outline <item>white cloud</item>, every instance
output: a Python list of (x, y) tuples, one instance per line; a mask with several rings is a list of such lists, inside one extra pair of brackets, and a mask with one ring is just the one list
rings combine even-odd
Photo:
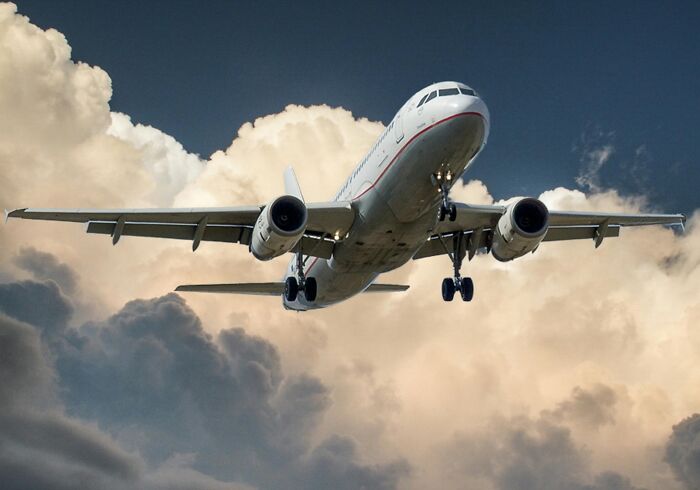
[[(212, 333), (230, 325), (241, 326), (277, 345), (286, 372), (317, 375), (329, 389), (332, 405), (310, 432), (315, 443), (336, 432), (353, 437), (360, 460), (383, 463), (404, 455), (415, 469), (405, 481), (406, 488), (453, 487), (435, 454), (458, 434), (472, 434), (496, 421), (530, 417), (564, 406), (576, 387), (609, 386), (615, 393), (614, 417), (594, 429), (573, 419), (562, 419), (577, 447), (588, 447), (591, 476), (611, 469), (627, 475), (636, 486), (679, 488), (663, 460), (663, 447), (673, 425), (699, 407), (697, 366), (700, 338), (695, 327), (700, 319), (700, 229), (692, 216), (685, 236), (659, 228), (623, 231), (621, 238), (608, 240), (596, 251), (590, 242), (543, 244), (535, 254), (504, 265), (484, 255), (465, 265), (464, 271), (476, 279), (476, 295), (473, 304), (443, 304), (439, 291), (441, 278), (450, 274), (449, 261), (443, 256), (411, 263), (384, 278), (413, 285), (405, 295), (361, 296), (331, 309), (299, 315), (284, 311), (276, 299), (207, 295), (188, 295), (187, 301)], [(131, 123), (125, 115), (109, 113), (110, 81), (105, 71), (70, 60), (70, 48), (61, 33), (35, 28), (9, 4), (0, 4), (0, 162), (0, 206), (35, 206), (127, 207), (177, 205), (233, 205), (265, 202), (281, 192), (283, 167), (293, 164), (308, 200), (327, 200), (383, 127), (340, 108), (291, 106), (241, 127), (228, 149), (217, 152), (205, 163), (157, 129)], [(78, 225), (14, 222), (0, 228), (0, 245), (6, 259), (0, 263), (2, 277), (27, 277), (10, 261), (27, 245), (52, 254), (76, 273), (77, 322), (113, 314), (129, 299), (160, 296), (180, 283), (278, 280), (287, 257), (264, 264), (253, 260), (243, 247), (206, 243), (193, 255), (189, 243), (125, 237), (116, 248), (103, 237), (85, 236)], [(587, 147), (580, 184), (590, 193), (557, 187), (540, 195), (550, 208), (636, 212), (646, 208), (644, 198), (622, 196), (614, 190), (601, 191), (598, 173), (615, 151), (612, 142)], [(476, 203), (494, 202), (483, 182), (470, 182), (455, 189), (454, 197)], [(497, 482), (485, 479), (481, 488), (495, 488)], [(326, 451), (344, 451), (341, 442)]]

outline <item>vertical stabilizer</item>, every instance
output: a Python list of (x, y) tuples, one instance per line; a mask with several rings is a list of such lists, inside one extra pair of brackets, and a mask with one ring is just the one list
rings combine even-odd
[(297, 179), (293, 168), (290, 166), (285, 169), (284, 176), (284, 181), (285, 193), (293, 196), (299, 199), (304, 203), (304, 199)]

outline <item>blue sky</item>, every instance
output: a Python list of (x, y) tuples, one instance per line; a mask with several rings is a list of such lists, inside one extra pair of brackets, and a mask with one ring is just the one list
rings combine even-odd
[(700, 76), (700, 5), (693, 2), (503, 2), (459, 2), (439, 4), (368, 4), (286, 3), (209, 1), (73, 1), (19, 0), (18, 10), (42, 28), (54, 27), (66, 35), (73, 49), (73, 59), (104, 67), (113, 80), (112, 109), (130, 114), (135, 121), (152, 125), (176, 137), (190, 151), (206, 156), (230, 143), (240, 125), (259, 116), (280, 111), (286, 104), (326, 104), (345, 107), (357, 115), (387, 123), (404, 100), (423, 86), (438, 80), (455, 79), (471, 84), (487, 100), (493, 119), (489, 145), (468, 177), (483, 179), (497, 199), (517, 194), (534, 194), (558, 186), (575, 187), (585, 149), (611, 145), (615, 151), (600, 172), (601, 184), (628, 193), (645, 193), (659, 210), (689, 212), (700, 206), (697, 194), (699, 144), (695, 131), (700, 125), (697, 81)]

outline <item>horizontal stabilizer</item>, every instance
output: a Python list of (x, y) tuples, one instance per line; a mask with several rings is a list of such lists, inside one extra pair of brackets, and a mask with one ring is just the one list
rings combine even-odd
[(175, 291), (186, 292), (230, 293), (239, 294), (279, 296), (284, 292), (284, 283), (280, 282), (273, 282), (271, 283), (249, 283), (227, 284), (218, 284), (182, 285), (177, 287)]
[[(283, 294), (285, 286), (283, 282), (274, 282), (270, 283), (249, 283), (227, 284), (216, 284), (184, 285), (178, 286), (175, 290), (181, 292), (196, 292), (219, 293), (245, 294), (252, 295), (278, 296)], [(363, 292), (400, 292), (405, 291), (410, 287), (407, 285), (385, 284), (372, 284)]]
[(372, 284), (363, 292), (401, 292), (405, 291), (409, 289), (409, 285), (387, 284)]

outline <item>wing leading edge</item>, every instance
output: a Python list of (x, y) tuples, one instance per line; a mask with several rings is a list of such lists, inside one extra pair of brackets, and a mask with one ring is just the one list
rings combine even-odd
[[(604, 238), (619, 236), (621, 227), (655, 225), (678, 226), (684, 227), (686, 217), (681, 214), (632, 214), (549, 211), (549, 226), (543, 242), (583, 239), (592, 239), (598, 247)], [(506, 210), (506, 206), (495, 206), (483, 205), (475, 206), (458, 203), (456, 221), (444, 221), (439, 223), (434, 233), (412, 258), (417, 259), (448, 253), (444, 240), (460, 233), (467, 236), (464, 247), (472, 247), (470, 258), (476, 249), (488, 247), (491, 233)]]
[[(6, 218), (13, 218), (86, 223), (86, 232), (110, 235), (115, 245), (122, 236), (134, 236), (179, 239), (191, 241), (193, 250), (197, 249), (201, 241), (213, 241), (235, 243), (249, 245), (252, 230), (259, 215), (264, 206), (244, 206), (242, 207), (165, 209), (109, 209), (105, 210), (85, 209), (57, 209), (27, 208), (6, 212)], [(334, 242), (331, 237), (337, 233), (345, 234), (354, 221), (355, 212), (348, 202), (308, 203), (308, 219), (306, 231), (302, 240), (302, 252), (307, 255), (326, 259), (331, 258)]]

